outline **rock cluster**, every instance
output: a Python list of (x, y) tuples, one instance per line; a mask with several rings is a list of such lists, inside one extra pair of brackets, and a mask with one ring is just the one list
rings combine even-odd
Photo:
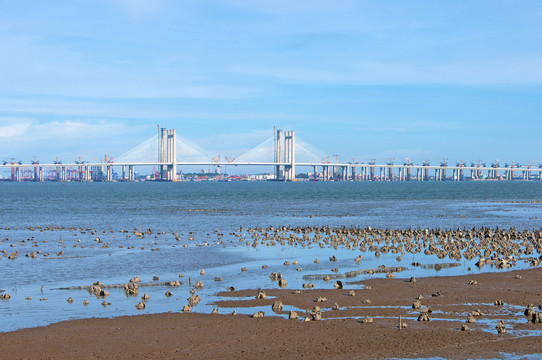
[(282, 311), (283, 307), (283, 305), (282, 301), (278, 300), (274, 302), (272, 306), (272, 311), (274, 312), (278, 312)]
[(503, 320), (500, 320), (498, 324), (496, 325), (496, 329), (498, 333), (499, 334), (506, 333), (506, 326)]
[(322, 315), (321, 310), (319, 306), (315, 306), (310, 312), (310, 319), (313, 321), (320, 321)]
[(259, 289), (259, 290), (256, 296), (256, 299), (266, 299), (267, 297), (267, 296), (264, 290), (263, 289)]

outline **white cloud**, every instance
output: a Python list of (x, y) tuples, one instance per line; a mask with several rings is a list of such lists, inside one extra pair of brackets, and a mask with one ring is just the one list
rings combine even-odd
[(226, 121), (239, 120), (265, 120), (269, 121), (292, 117), (283, 113), (264, 113), (250, 112), (243, 109), (231, 112), (224, 112), (207, 108), (197, 111), (192, 111), (176, 105), (176, 99), (172, 98), (164, 99), (168, 106), (164, 106), (157, 98), (155, 102), (146, 102), (135, 99), (120, 100), (116, 99), (82, 98), (75, 98), (67, 99), (52, 97), (42, 98), (38, 97), (32, 98), (22, 98), (0, 97), (0, 107), (4, 112), (26, 114), (39, 117), (45, 114), (59, 116), (106, 118), (150, 119), (154, 122), (156, 118), (169, 118), (193, 120), (222, 120)]
[[(35, 155), (43, 162), (50, 162), (57, 157), (62, 160), (72, 161), (80, 156), (86, 160), (94, 160), (103, 159), (104, 154), (113, 155), (120, 153), (140, 142), (142, 133), (149, 132), (151, 127), (147, 125), (135, 125), (105, 120), (69, 120), (39, 121), (35, 119), (11, 117), (0, 117), (0, 132), (4, 129), (15, 129), (5, 133), (11, 136), (0, 136), (0, 158), (4, 159), (14, 158), (27, 162)], [(22, 121), (24, 121), (25, 129), (19, 128)]]
[(13, 147), (18, 147), (22, 149), (30, 144), (40, 146), (46, 146), (55, 147), (61, 145), (77, 145), (83, 142), (95, 141), (99, 143), (102, 140), (116, 137), (136, 132), (141, 130), (142, 126), (132, 126), (128, 124), (103, 120), (93, 121), (68, 120), (64, 121), (53, 121), (41, 122), (33, 119), (12, 117), (2, 117), (0, 120), (0, 144), (9, 144)]
[(63, 137), (67, 136), (74, 140), (84, 138), (86, 139), (94, 137), (112, 137), (120, 135), (129, 131), (131, 127), (124, 124), (103, 120), (95, 122), (69, 121), (54, 121), (43, 123), (37, 123), (32, 125), (28, 131), (32, 137), (40, 139), (51, 139), (57, 137)]
[(441, 63), (422, 63), (412, 60), (404, 59), (395, 62), (387, 61), (375, 61), (367, 60), (340, 64), (340, 66), (330, 67), (326, 63), (319, 64), (315, 62), (311, 66), (303, 65), (274, 66), (258, 65), (233, 66), (230, 71), (241, 74), (266, 77), (300, 83), (367, 85), (429, 84), (476, 85), (533, 85), (542, 84), (542, 55), (521, 56), (497, 59), (482, 59)]
[(25, 134), (25, 132), (29, 129), (31, 125), (31, 121), (29, 119), (25, 118), (0, 117), (0, 138), (6, 138), (19, 137)]

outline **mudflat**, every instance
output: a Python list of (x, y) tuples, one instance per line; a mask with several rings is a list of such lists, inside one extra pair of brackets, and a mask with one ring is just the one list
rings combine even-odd
[[(456, 359), (477, 358), (505, 358), (511, 355), (542, 354), (542, 323), (536, 321), (542, 302), (542, 269), (534, 269), (444, 277), (431, 277), (414, 279), (382, 278), (346, 283), (343, 289), (265, 289), (266, 298), (256, 299), (258, 289), (228, 292), (220, 295), (228, 296), (230, 300), (216, 302), (220, 314), (181, 313), (182, 303), (178, 313), (169, 313), (100, 319), (96, 318), (66, 321), (43, 327), (25, 329), (0, 334), (1, 359), (87, 359), (91, 358), (138, 359), (166, 358), (171, 359), (245, 359), (262, 358), (289, 359), (293, 358), (316, 359), (420, 358), (437, 356)], [(248, 315), (231, 315), (234, 308), (264, 307), (265, 317), (255, 318)], [(315, 305), (320, 308), (322, 321), (314, 321), (310, 313), (315, 311)], [(289, 307), (297, 309), (298, 320), (287, 319)], [(279, 301), (285, 306), (283, 310), (272, 311), (272, 306)], [(502, 320), (505, 332), (499, 333), (496, 328)], [(422, 316), (426, 321), (417, 321)]]

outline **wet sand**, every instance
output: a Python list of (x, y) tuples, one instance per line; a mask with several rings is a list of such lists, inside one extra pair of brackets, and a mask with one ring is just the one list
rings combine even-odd
[[(447, 358), (503, 358), (511, 354), (542, 354), (542, 323), (534, 323), (522, 313), (529, 304), (533, 304), (535, 313), (541, 312), (537, 306), (542, 303), (542, 269), (534, 269), (449, 277), (418, 278), (414, 283), (408, 279), (390, 278), (372, 279), (346, 284), (344, 289), (326, 290), (266, 289), (267, 299), (255, 299), (257, 289), (220, 293), (231, 300), (217, 302), (220, 314), (172, 313), (101, 319), (87, 319), (67, 321), (47, 326), (0, 334), (0, 349), (2, 359), (54, 359), (121, 358), (141, 359), (156, 358), (228, 359), (279, 358), (332, 359), (373, 358), (419, 358), (439, 356)], [(272, 315), (271, 305), (277, 300), (300, 309), (310, 310), (315, 306), (321, 306), (323, 321), (311, 321), (291, 320)], [(264, 306), (265, 318), (252, 318), (246, 315), (228, 315), (234, 308)], [(411, 309), (419, 294), (422, 298), (420, 304), (431, 308), (430, 321), (416, 321), (421, 309)], [(507, 332), (499, 335), (495, 327), (501, 319), (506, 325)], [(468, 313), (477, 312), (474, 323), (466, 323)], [(399, 330), (399, 316), (407, 323), (408, 327)], [(363, 317), (373, 317), (373, 323), (362, 323)], [(460, 331), (462, 325), (468, 325), (471, 331)], [(503, 300), (504, 306), (494, 305), (495, 300)], [(301, 320), (310, 315), (298, 311)], [(326, 302), (315, 302), (319, 297), (326, 297)], [(330, 310), (336, 302), (340, 310)], [(355, 296), (350, 295), (353, 288)]]

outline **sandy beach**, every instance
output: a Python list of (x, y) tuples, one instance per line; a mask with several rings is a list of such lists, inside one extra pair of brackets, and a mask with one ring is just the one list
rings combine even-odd
[[(103, 319), (94, 318), (61, 322), (43, 327), (33, 328), (0, 334), (0, 345), (3, 359), (71, 359), (106, 358), (125, 359), (176, 358), (208, 359), (297, 358), (315, 359), (420, 358), (437, 356), (456, 359), (477, 358), (505, 358), (512, 354), (525, 355), (542, 353), (541, 323), (531, 322), (533, 315), (525, 316), (524, 311), (532, 303), (535, 316), (542, 301), (542, 292), (539, 285), (542, 278), (542, 269), (537, 269), (460, 276), (411, 279), (387, 278), (371, 279), (348, 284), (360, 287), (353, 292), (343, 289), (330, 290), (314, 289), (307, 290), (279, 289), (265, 290), (267, 299), (256, 299), (257, 289), (226, 293), (233, 299), (219, 302), (220, 313), (215, 315), (179, 312)], [(311, 311), (316, 305), (321, 308), (322, 321), (302, 321), (312, 317), (309, 313), (299, 313), (299, 319), (291, 320), (273, 315), (272, 305), (277, 301)], [(247, 307), (262, 306), (267, 308), (264, 318), (255, 318), (245, 315), (231, 315), (228, 307)], [(495, 328), (502, 319), (507, 332), (499, 334)], [(430, 321), (417, 321), (420, 312), (427, 311)], [(413, 309), (413, 304), (419, 299), (422, 309)], [(399, 318), (408, 325), (399, 330)], [(461, 331), (462, 325), (467, 325), (469, 330)], [(467, 323), (469, 315), (476, 320)], [(494, 305), (498, 299), (504, 305)], [(336, 303), (339, 309), (331, 310)], [(373, 322), (363, 322), (370, 318)]]

